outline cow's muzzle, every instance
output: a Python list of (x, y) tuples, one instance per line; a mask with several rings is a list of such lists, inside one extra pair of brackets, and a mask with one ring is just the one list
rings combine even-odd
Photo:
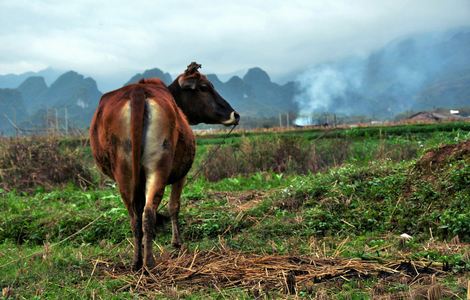
[(227, 120), (221, 123), (227, 126), (232, 125), (238, 125), (240, 119), (240, 115), (236, 112), (234, 111), (230, 114), (230, 118)]

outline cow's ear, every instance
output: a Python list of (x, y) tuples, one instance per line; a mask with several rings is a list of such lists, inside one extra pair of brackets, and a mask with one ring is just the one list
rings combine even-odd
[(181, 76), (178, 80), (178, 82), (181, 88), (184, 89), (189, 89), (193, 90), (196, 89), (198, 79), (193, 77), (194, 78), (184, 78), (184, 76)]

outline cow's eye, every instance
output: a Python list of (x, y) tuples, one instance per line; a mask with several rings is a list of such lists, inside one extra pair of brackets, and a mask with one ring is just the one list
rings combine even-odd
[(202, 84), (204, 85), (200, 85), (199, 88), (201, 91), (209, 91), (209, 86), (206, 84)]

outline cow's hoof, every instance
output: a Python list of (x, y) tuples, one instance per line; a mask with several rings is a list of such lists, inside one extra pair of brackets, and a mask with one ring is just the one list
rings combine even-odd
[(183, 244), (179, 241), (175, 241), (177, 242), (172, 242), (172, 246), (176, 249), (181, 249), (182, 245)]
[(153, 270), (155, 268), (156, 264), (154, 259), (153, 257), (148, 259), (147, 259), (145, 263), (145, 268), (149, 271)]
[(134, 261), (132, 265), (132, 270), (133, 272), (137, 272), (141, 270), (142, 268), (142, 266), (143, 264), (141, 260), (139, 261)]

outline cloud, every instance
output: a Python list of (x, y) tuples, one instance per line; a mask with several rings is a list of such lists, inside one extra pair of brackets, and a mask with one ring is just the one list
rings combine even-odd
[(350, 55), (365, 54), (400, 36), (422, 31), (444, 30), (456, 26), (470, 25), (470, 2), (466, 0), (418, 0), (414, 1), (396, 0), (379, 1), (371, 0), (346, 1), (252, 1), (244, 0), (233, 2), (209, 1), (50, 1), (29, 1), (8, 0), (0, 2), (0, 73), (17, 73), (49, 66), (65, 70), (74, 69), (85, 74), (101, 77), (122, 75), (125, 79), (135, 72), (154, 67), (159, 67), (174, 74), (179, 73), (192, 59), (201, 62), (207, 72), (227, 73), (254, 66), (259, 66), (275, 75), (280, 75), (318, 63)]

